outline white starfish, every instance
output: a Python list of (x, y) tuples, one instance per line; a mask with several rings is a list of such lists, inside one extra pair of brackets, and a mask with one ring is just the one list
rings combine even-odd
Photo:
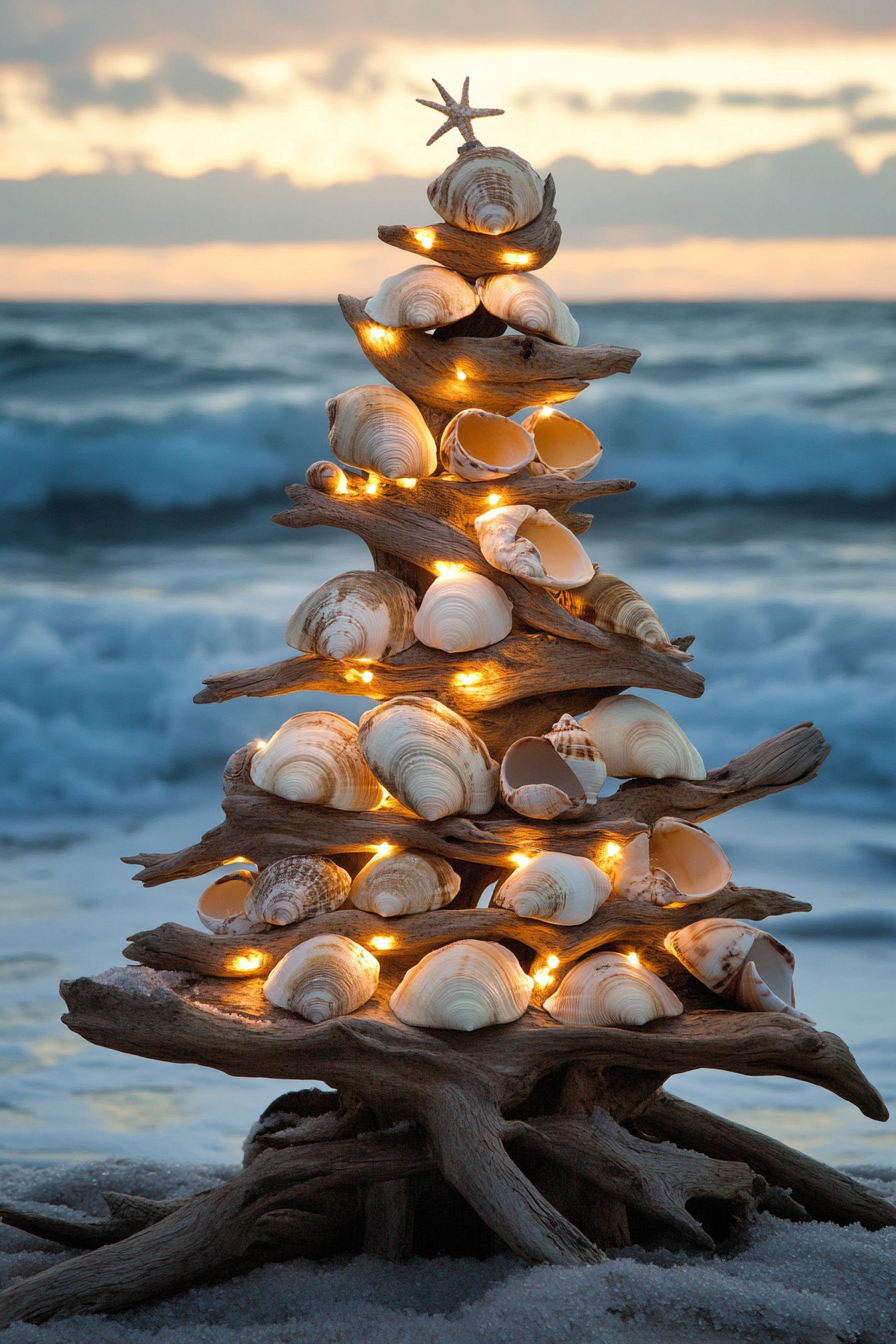
[(478, 143), (471, 126), (471, 119), (476, 118), (503, 115), (505, 110), (494, 108), (471, 108), (469, 102), (469, 76), (464, 81), (461, 100), (457, 102), (437, 80), (432, 80), (444, 100), (444, 104), (418, 98), (417, 102), (438, 112), (447, 118), (446, 122), (434, 133), (426, 143), (430, 145), (454, 126), (458, 129), (467, 143)]

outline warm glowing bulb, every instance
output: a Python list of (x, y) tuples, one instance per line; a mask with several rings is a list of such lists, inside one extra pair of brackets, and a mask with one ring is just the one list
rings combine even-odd
[(481, 679), (481, 674), (476, 671), (471, 673), (458, 673), (456, 679), (458, 683), (463, 686), (469, 686), (478, 683)]
[(535, 973), (533, 978), (535, 982), (541, 989), (553, 983), (554, 978), (547, 969), (541, 969)]
[(376, 854), (380, 856), (384, 856), (388, 854), (392, 851), (393, 847), (389, 842), (381, 842), (376, 848)]
[(458, 381), (467, 381), (467, 374), (461, 370), (456, 370), (456, 377)]
[(502, 496), (498, 493), (493, 493), (488, 496), (488, 502), (490, 506), (494, 507), (500, 504)]
[(530, 863), (532, 860), (530, 856), (520, 853), (514, 853), (509, 856), (510, 862), (511, 862), (518, 867), (522, 867)]
[(417, 483), (417, 478), (397, 478), (396, 483), (403, 488), (408, 489), (415, 487)]
[(362, 682), (366, 683), (370, 683), (373, 679), (373, 673), (369, 671), (364, 671), (361, 675)]
[(465, 566), (461, 563), (438, 561), (434, 563), (434, 568), (440, 577), (453, 577), (465, 571)]
[(542, 408), (539, 414), (539, 418), (546, 418), (552, 416), (554, 412), (552, 407), (547, 406)]
[(267, 744), (266, 740), (256, 739), (255, 744), (255, 750), (261, 750), (266, 748)]
[(391, 334), (384, 328), (380, 326), (373, 326), (368, 329), (367, 334), (369, 339), (375, 342), (382, 342)]
[(503, 260), (507, 265), (522, 266), (529, 264), (532, 259), (532, 254), (523, 252), (507, 252), (503, 254)]
[(244, 856), (236, 856), (226, 861), (227, 864), (234, 863), (254, 863), (254, 861)]
[(555, 955), (550, 955), (547, 959), (547, 966), (551, 969), (556, 969), (559, 965), (559, 958)]
[(606, 847), (606, 857), (614, 857), (621, 852), (621, 846), (614, 842), (609, 842)]
[(414, 231), (414, 238), (424, 249), (429, 250), (431, 249), (435, 240), (435, 232), (431, 229), (419, 229)]
[(371, 946), (380, 951), (388, 950), (394, 946), (396, 941), (394, 937), (388, 936), (376, 936), (371, 939)]
[(634, 966), (639, 966), (640, 964), (639, 958), (636, 952), (633, 951), (627, 954), (627, 958), (630, 963)]
[(348, 480), (344, 473), (340, 473), (337, 480), (336, 493), (340, 495), (344, 495), (349, 493)]
[(256, 970), (261, 967), (264, 959), (264, 954), (259, 952), (243, 956), (234, 956), (231, 966), (234, 971), (249, 971)]
[(365, 487), (366, 493), (369, 495), (376, 495), (378, 488), (378, 484), (376, 480), (370, 480)]

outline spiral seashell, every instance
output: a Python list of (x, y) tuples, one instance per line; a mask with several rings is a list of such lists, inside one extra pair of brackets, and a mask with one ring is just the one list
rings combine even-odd
[(538, 586), (554, 589), (577, 588), (593, 578), (594, 566), (577, 537), (545, 510), (536, 510), (530, 505), (510, 505), (496, 508), (476, 518), (474, 523), (482, 555), (495, 568)]
[(667, 634), (654, 610), (628, 583), (612, 575), (596, 571), (590, 581), (572, 592), (558, 593), (557, 601), (575, 617), (608, 631), (637, 638), (659, 651), (675, 651)]
[(474, 312), (479, 304), (475, 288), (457, 273), (437, 265), (424, 264), (412, 267), (383, 281), (377, 292), (365, 305), (365, 312), (376, 322), (391, 328), (431, 329), (458, 321)]
[(485, 746), (463, 717), (428, 696), (397, 696), (362, 715), (359, 728), (359, 745), (370, 768), (393, 796), (418, 815), (430, 821), (458, 813), (481, 815), (491, 810), (497, 794), (498, 767)]
[(607, 770), (594, 741), (581, 725), (570, 714), (564, 714), (544, 737), (578, 778), (584, 790), (586, 804), (591, 805), (596, 802), (607, 775)]
[(306, 597), (290, 618), (285, 630), (285, 643), (298, 650), (334, 659), (359, 658), (380, 659), (402, 651), (414, 643), (415, 595), (408, 585), (387, 572), (349, 571), (328, 581)]
[(245, 902), (257, 875), (246, 868), (229, 872), (220, 877), (204, 890), (198, 902), (197, 913), (201, 922), (215, 934), (259, 932), (258, 928), (245, 912)]
[(395, 388), (371, 385), (354, 388), (328, 401), (329, 441), (332, 451), (343, 463), (377, 473), (389, 479), (429, 477), (436, 470), (438, 463), (435, 441), (418, 408), (410, 398)]
[(547, 820), (562, 817), (572, 819), (580, 815), (586, 805), (584, 788), (579, 778), (545, 738), (525, 737), (513, 743), (506, 752), (501, 764), (499, 783), (501, 797), (506, 804), (522, 815)]
[(512, 604), (501, 589), (484, 576), (467, 571), (437, 578), (425, 593), (413, 624), (413, 631), (419, 641), (429, 647), (455, 653), (484, 648), (500, 641), (510, 634), (512, 626)]
[(588, 858), (553, 852), (542, 852), (529, 863), (513, 872), (497, 889), (492, 900), (493, 905), (513, 910), (518, 916), (559, 925), (579, 925), (589, 920), (610, 894), (610, 882), (600, 868)]
[(546, 283), (535, 275), (510, 273), (493, 275), (476, 279), (476, 291), (484, 308), (516, 330), (528, 335), (536, 335), (563, 346), (577, 346), (581, 329), (567, 306)]
[(668, 934), (664, 941), (665, 948), (679, 960), (693, 976), (719, 996), (751, 1011), (781, 1012), (811, 1023), (811, 1018), (796, 1010), (793, 986), (794, 957), (791, 951), (767, 933), (741, 921), (717, 918), (701, 920)]
[(275, 862), (260, 872), (246, 899), (245, 908), (247, 916), (256, 922), (279, 926), (288, 925), (338, 908), (346, 902), (351, 884), (350, 875), (330, 859), (306, 855), (294, 855)]
[(643, 966), (632, 964), (627, 957), (615, 952), (599, 952), (578, 963), (565, 977), (556, 991), (544, 1004), (545, 1010), (560, 1023), (577, 1026), (595, 1026), (638, 1027), (658, 1018), (679, 1016), (683, 1011), (683, 1004), (660, 978)]
[(499, 944), (474, 940), (459, 940), (428, 954), (407, 972), (390, 999), (390, 1008), (399, 1020), (410, 1026), (472, 1031), (517, 1020), (526, 1011), (534, 982), (522, 969), (514, 954)]
[(602, 446), (593, 431), (584, 423), (553, 407), (546, 406), (528, 416), (521, 424), (532, 436), (536, 447), (536, 458), (530, 469), (532, 475), (558, 475), (570, 481), (582, 479), (597, 465), (602, 455)]
[(695, 780), (706, 779), (706, 772), (702, 758), (672, 717), (659, 706), (638, 696), (624, 694), (604, 697), (581, 721), (581, 725), (593, 738), (606, 765), (608, 775), (617, 778), (641, 777), (658, 778), (674, 777)]
[(731, 866), (720, 846), (702, 828), (670, 818), (660, 818), (649, 831), (635, 836), (615, 855), (604, 861), (604, 868), (611, 880), (615, 894), (622, 899), (662, 905), (686, 904), (703, 900), (721, 891), (727, 884), (731, 875)]
[(367, 1002), (376, 990), (379, 978), (379, 963), (368, 951), (349, 938), (339, 935), (320, 935), (310, 939), (291, 950), (275, 967), (263, 986), (265, 997), (274, 1005), (295, 1013), (314, 1023), (349, 1014)]
[(410, 849), (375, 856), (361, 869), (351, 884), (351, 902), (355, 908), (375, 913), (387, 918), (435, 910), (450, 904), (460, 889), (461, 879), (446, 860), (421, 850)]
[(308, 486), (327, 494), (348, 494), (348, 477), (337, 464), (328, 460), (321, 460), (311, 464), (306, 471), (305, 481)]
[(440, 443), (440, 459), (446, 471), (467, 480), (495, 480), (522, 470), (531, 464), (535, 455), (535, 444), (530, 434), (515, 422), (505, 417), (474, 408), (461, 411), (450, 421), (443, 432)]
[(519, 229), (537, 217), (543, 205), (544, 184), (530, 164), (508, 149), (498, 147), (465, 150), (427, 189), (428, 198), (434, 210), (448, 223), (469, 231), (497, 235)]
[(382, 786), (373, 776), (360, 749), (357, 727), (341, 716), (327, 711), (301, 713), (288, 720), (251, 758), (250, 778), (261, 789), (292, 801), (325, 806), (348, 811), (372, 810), (383, 801), (385, 792)]

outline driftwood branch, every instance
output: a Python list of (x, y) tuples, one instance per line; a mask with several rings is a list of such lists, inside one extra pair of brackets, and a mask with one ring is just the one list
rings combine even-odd
[(33, 1206), (11, 1201), (0, 1201), (0, 1222), (44, 1239), (79, 1250), (90, 1250), (122, 1240), (145, 1228), (161, 1221), (188, 1201), (182, 1199), (159, 1201), (117, 1192), (103, 1192), (102, 1196), (112, 1216), (105, 1219), (90, 1219), (74, 1215), (63, 1215), (38, 1212)]

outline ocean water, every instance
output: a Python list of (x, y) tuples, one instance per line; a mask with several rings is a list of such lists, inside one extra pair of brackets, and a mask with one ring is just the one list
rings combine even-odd
[[(334, 307), (0, 305), (0, 458), (5, 497), (0, 606), (0, 846), (0, 1161), (124, 1158), (232, 1162), (249, 1123), (282, 1087), (272, 1080), (233, 1080), (209, 1070), (139, 1060), (89, 1046), (59, 1025), (58, 979), (117, 965), (126, 935), (171, 919), (194, 925), (196, 897), (208, 878), (143, 891), (118, 855), (181, 848), (219, 819), (220, 770), (231, 750), (253, 736), (267, 737), (292, 712), (326, 703), (355, 718), (370, 702), (311, 695), (195, 707), (191, 698), (209, 673), (287, 657), (282, 628), (301, 598), (331, 574), (370, 563), (365, 548), (350, 534), (293, 532), (270, 525), (286, 485), (327, 452), (325, 399), (360, 382), (377, 381)], [(618, 304), (577, 308), (583, 340), (635, 345), (645, 353), (632, 374), (598, 382), (575, 403), (606, 447), (597, 474), (637, 479), (633, 494), (595, 501), (586, 545), (603, 569), (626, 577), (654, 604), (672, 634), (696, 634), (695, 666), (708, 680), (700, 701), (648, 692), (674, 713), (712, 768), (793, 723), (814, 719), (834, 746), (819, 779), (803, 789), (726, 814), (708, 827), (729, 851), (737, 881), (775, 887), (814, 902), (814, 914), (790, 920), (780, 936), (796, 951), (799, 1005), (847, 1040), (884, 1096), (896, 1101), (896, 832), (896, 306), (864, 304)], [(808, 1084), (704, 1072), (675, 1080), (674, 1090), (834, 1162), (896, 1162), (896, 1125), (878, 1125)]]

